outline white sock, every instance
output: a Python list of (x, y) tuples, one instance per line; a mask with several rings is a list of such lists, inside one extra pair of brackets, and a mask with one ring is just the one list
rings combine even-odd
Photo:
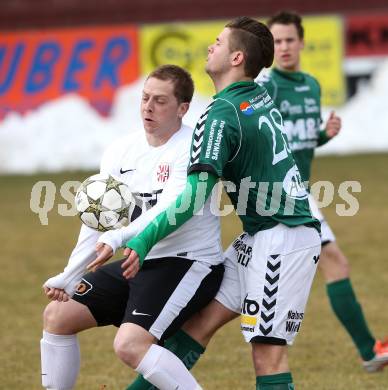
[(58, 390), (70, 390), (74, 388), (80, 367), (80, 351), (77, 336), (75, 335), (56, 335), (43, 331), (43, 337), (40, 342), (41, 350), (42, 386), (47, 389)]
[(161, 390), (201, 390), (201, 388), (191, 374), (177, 356), (168, 350), (157, 345), (153, 344), (149, 349), (136, 369), (136, 371), (143, 375), (145, 379)]

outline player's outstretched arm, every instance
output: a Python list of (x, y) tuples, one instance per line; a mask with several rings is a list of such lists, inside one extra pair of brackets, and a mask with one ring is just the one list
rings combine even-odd
[(202, 208), (218, 180), (217, 176), (211, 173), (205, 172), (194, 172), (188, 175), (185, 189), (178, 197), (175, 202), (168, 207), (165, 211), (160, 214), (139, 234), (134, 238), (129, 241), (126, 245), (131, 251), (125, 251), (129, 256), (126, 262), (123, 263), (124, 270), (123, 275), (127, 278), (133, 277), (141, 266), (146, 256), (155, 244), (167, 236), (175, 231), (193, 216), (197, 212)]

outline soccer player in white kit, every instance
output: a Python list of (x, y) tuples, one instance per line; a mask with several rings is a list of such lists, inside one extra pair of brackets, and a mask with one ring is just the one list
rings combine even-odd
[[(97, 326), (114, 325), (119, 327), (114, 342), (115, 352), (122, 361), (142, 374), (158, 388), (167, 390), (176, 388), (191, 390), (201, 388), (176, 355), (156, 344), (177, 331), (188, 318), (207, 304), (215, 295), (222, 280), (223, 270), (219, 220), (210, 210), (210, 199), (201, 211), (186, 224), (153, 248), (148, 255), (140, 272), (129, 280), (123, 276), (122, 261), (113, 262), (85, 275), (88, 265), (96, 256), (102, 244), (96, 244), (102, 234), (83, 225), (78, 241), (63, 272), (45, 282), (44, 289), (48, 297), (53, 300), (45, 309), (43, 337), (41, 341), (42, 375), (42, 384), (46, 389), (69, 390), (74, 387), (80, 366), (80, 354), (76, 333)], [(114, 175), (127, 184), (136, 196), (142, 198), (151, 208), (144, 212), (125, 229), (132, 231), (140, 230), (169, 205), (185, 187), (189, 160), (192, 129), (182, 124), (182, 118), (188, 110), (194, 88), (190, 75), (180, 67), (166, 64), (150, 74), (145, 82), (142, 96), (141, 109), (144, 131), (133, 133), (113, 144), (104, 155), (101, 165), (101, 172)], [(121, 245), (119, 231), (114, 235), (108, 233), (104, 235), (114, 250)]]

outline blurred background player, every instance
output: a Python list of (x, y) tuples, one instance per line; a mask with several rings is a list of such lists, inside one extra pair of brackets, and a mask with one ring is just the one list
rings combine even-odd
[[(270, 18), (267, 24), (273, 34), (275, 49), (274, 66), (269, 73), (268, 77), (264, 76), (261, 81), (268, 91), (282, 115), (289, 144), (304, 182), (309, 182), (311, 167), (315, 149), (329, 141), (338, 134), (341, 128), (341, 119), (332, 111), (323, 131), (321, 128), (321, 90), (318, 81), (312, 76), (300, 70), (300, 55), (304, 45), (304, 30), (301, 17), (295, 13), (282, 11)], [(361, 308), (351, 284), (349, 265), (348, 261), (335, 241), (335, 237), (328, 224), (319, 210), (311, 194), (309, 198), (311, 208), (314, 214), (321, 222), (322, 238), (322, 249), (319, 263), (319, 267), (326, 282), (327, 292), (333, 311), (353, 340), (363, 361), (363, 365), (366, 371), (371, 372), (380, 371), (388, 361), (388, 344), (375, 339), (369, 329)]]
[[(123, 362), (142, 374), (158, 388), (166, 390), (174, 389), (193, 390), (200, 389), (199, 385), (177, 357), (166, 349), (158, 346), (157, 342), (176, 332), (190, 316), (208, 303), (215, 295), (221, 282), (223, 273), (219, 218), (210, 213), (210, 198), (200, 214), (157, 245), (149, 255), (141, 271), (130, 281), (123, 277), (122, 261), (115, 261), (81, 278), (86, 271), (86, 267), (96, 255), (96, 242), (102, 234), (82, 225), (78, 242), (63, 273), (49, 279), (44, 285), (47, 296), (53, 300), (45, 309), (43, 337), (41, 341), (42, 383), (46, 389), (69, 390), (74, 387), (80, 366), (80, 356), (77, 332), (98, 326), (114, 325), (118, 327), (114, 343), (115, 352)], [(171, 203), (185, 186), (190, 153), (192, 129), (182, 124), (182, 118), (188, 110), (194, 88), (191, 76), (183, 69), (174, 65), (166, 65), (158, 68), (149, 75), (144, 84), (141, 106), (144, 131), (131, 133), (127, 138), (118, 140), (105, 152), (101, 165), (101, 171), (118, 177), (130, 187), (132, 191), (153, 206), (131, 223), (129, 227), (145, 226)], [(73, 294), (78, 283), (78, 290)]]

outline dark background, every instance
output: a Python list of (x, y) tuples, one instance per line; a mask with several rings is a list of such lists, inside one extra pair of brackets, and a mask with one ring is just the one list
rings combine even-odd
[(366, 10), (378, 12), (388, 8), (387, 0), (340, 0), (276, 0), (239, 0), (147, 0), (0, 0), (0, 29), (56, 26), (115, 23), (128, 23), (161, 22), (179, 20), (204, 20), (229, 18), (242, 15), (255, 16), (266, 16), (283, 9), (293, 10), (303, 14), (314, 14), (331, 13), (335, 14), (348, 13), (362, 13)]

